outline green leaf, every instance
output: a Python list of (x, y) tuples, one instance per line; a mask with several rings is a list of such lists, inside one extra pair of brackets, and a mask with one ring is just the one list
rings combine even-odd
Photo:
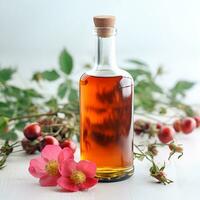
[(11, 80), (12, 76), (16, 71), (15, 69), (9, 68), (2, 68), (4, 69), (0, 69), (0, 82), (4, 83), (8, 81), (9, 80)]
[(73, 102), (74, 101), (78, 101), (78, 94), (77, 90), (72, 88), (70, 91), (68, 98), (69, 101)]
[(178, 81), (172, 89), (170, 90), (173, 97), (175, 97), (179, 94), (183, 96), (185, 95), (185, 92), (193, 87), (195, 83), (190, 81), (180, 80), (182, 81)]
[(58, 79), (60, 77), (56, 70), (47, 70), (43, 72), (42, 71), (42, 75), (43, 79), (50, 81), (54, 81)]
[(13, 115), (14, 111), (14, 107), (15, 105), (9, 102), (0, 102), (0, 116), (9, 117), (11, 117)]
[(183, 111), (184, 113), (185, 111), (186, 116), (188, 116), (192, 117), (196, 115), (198, 115), (198, 111), (197, 113), (196, 110), (194, 110), (191, 106), (184, 103), (179, 100), (172, 98), (170, 102), (170, 105), (176, 107), (178, 109)]
[(66, 94), (68, 89), (68, 85), (65, 83), (61, 83), (58, 88), (58, 95), (62, 100), (64, 98)]
[(13, 97), (18, 98), (24, 97), (23, 96), (23, 89), (21, 89), (15, 86), (7, 86), (4, 91), (5, 95), (6, 95), (13, 98)]
[(6, 108), (8, 105), (8, 103), (0, 101), (0, 110)]
[(61, 53), (59, 57), (59, 60), (60, 68), (65, 74), (69, 75), (71, 72), (73, 68), (73, 61), (72, 57), (65, 48)]
[(151, 77), (151, 73), (147, 70), (143, 69), (136, 68), (138, 69), (126, 69), (126, 71), (128, 71), (135, 80), (142, 76), (144, 76), (150, 78)]
[(22, 89), (18, 87), (14, 86), (10, 85), (12, 86), (7, 86), (4, 91), (4, 94), (13, 100), (15, 99), (13, 98), (17, 98), (15, 100), (19, 102), (17, 103), (27, 102), (29, 101), (30, 102), (32, 98), (42, 98), (42, 97), (36, 90), (32, 89)]
[(36, 90), (32, 89), (26, 89), (22, 92), (24, 92), (24, 96), (26, 97), (37, 98), (42, 98), (42, 95), (37, 92)]
[(27, 120), (22, 120), (18, 121), (15, 125), (15, 129), (19, 130), (23, 130), (23, 129), (27, 123)]
[(141, 66), (143, 66), (147, 67), (148, 65), (144, 62), (137, 59), (138, 60), (134, 59), (129, 59), (128, 62)]
[(38, 82), (42, 80), (53, 81), (57, 80), (60, 76), (56, 70), (52, 69), (53, 70), (48, 70), (41, 72), (37, 72), (33, 74), (32, 79), (33, 80)]
[(15, 130), (11, 129), (13, 130), (11, 130), (8, 132), (1, 132), (0, 135), (0, 139), (11, 141), (9, 140), (14, 141), (18, 138), (16, 131), (15, 133)]
[(141, 80), (143, 81), (139, 81), (137, 85), (135, 87), (135, 108), (141, 108), (147, 111), (153, 111), (155, 107), (156, 103), (156, 101), (153, 94), (153, 88), (149, 81), (145, 80)]
[(154, 92), (163, 93), (163, 91), (161, 87), (152, 80), (150, 82), (149, 80), (149, 85), (150, 89)]
[(46, 102), (46, 105), (50, 108), (54, 110), (56, 110), (58, 106), (58, 103), (56, 98), (52, 98)]

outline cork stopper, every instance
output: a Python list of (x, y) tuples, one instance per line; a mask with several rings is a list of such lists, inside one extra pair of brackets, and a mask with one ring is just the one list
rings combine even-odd
[(114, 30), (115, 22), (115, 16), (107, 15), (102, 15), (98, 16), (94, 16), (93, 18), (95, 26), (97, 30), (97, 35), (101, 37), (109, 37), (113, 35), (115, 28)]

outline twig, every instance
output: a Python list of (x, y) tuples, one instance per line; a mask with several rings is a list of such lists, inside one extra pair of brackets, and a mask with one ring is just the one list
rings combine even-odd
[(20, 116), (8, 119), (10, 120), (8, 121), (12, 121), (22, 119), (31, 118), (35, 118), (45, 116), (52, 116), (58, 114), (58, 111), (54, 112), (50, 112), (41, 114), (28, 115)]

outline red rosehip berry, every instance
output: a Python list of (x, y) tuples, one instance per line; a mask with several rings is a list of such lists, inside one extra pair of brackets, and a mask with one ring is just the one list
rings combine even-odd
[(196, 122), (196, 126), (197, 128), (200, 127), (200, 116), (195, 116), (194, 118)]
[(143, 132), (146, 132), (150, 127), (150, 123), (145, 121), (141, 119), (137, 120), (134, 122), (134, 130), (137, 135), (139, 135)]
[(59, 145), (59, 143), (57, 139), (54, 137), (49, 135), (47, 136), (46, 136), (42, 139), (40, 136), (39, 138), (38, 142), (39, 140), (38, 150), (41, 151), (42, 151), (43, 148), (47, 145)]
[(192, 132), (196, 127), (196, 122), (193, 118), (189, 117), (187, 117), (183, 119), (181, 123), (181, 129), (184, 134), (188, 134)]
[(68, 147), (74, 152), (75, 152), (77, 147), (76, 143), (75, 143), (71, 140), (64, 140), (64, 141), (60, 143), (60, 147), (63, 148)]
[(28, 124), (27, 127), (26, 125), (23, 131), (24, 135), (27, 139), (31, 140), (31, 141), (36, 139), (37, 137), (41, 136), (41, 128), (39, 124), (37, 123), (30, 123), (32, 124)]
[(157, 123), (156, 126), (156, 127), (159, 131), (161, 129), (163, 125), (161, 123)]
[(150, 127), (150, 123), (149, 122), (145, 122), (144, 129), (144, 130), (148, 130)]
[(172, 127), (164, 126), (163, 126), (160, 131), (158, 135), (159, 140), (163, 143), (165, 143), (165, 144), (170, 142), (174, 140), (173, 139), (174, 129)]
[(181, 120), (178, 119), (174, 121), (173, 126), (173, 127), (176, 132), (180, 132), (181, 130)]
[(136, 135), (140, 135), (143, 131), (142, 126), (141, 128), (140, 120), (136, 120), (134, 123), (134, 133), (135, 131)]
[(59, 142), (58, 141), (55, 137), (51, 136), (45, 136), (44, 139), (45, 145), (59, 145)]
[(138, 128), (134, 128), (134, 133), (135, 131), (136, 135), (140, 135), (142, 133), (142, 129)]

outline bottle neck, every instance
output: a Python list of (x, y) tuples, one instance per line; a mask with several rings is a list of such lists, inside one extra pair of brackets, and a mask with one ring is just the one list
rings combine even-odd
[(115, 35), (113, 35), (109, 37), (101, 37), (97, 35), (96, 38), (96, 46), (95, 63), (95, 69), (98, 70), (108, 70), (117, 68), (116, 57), (115, 37)]

